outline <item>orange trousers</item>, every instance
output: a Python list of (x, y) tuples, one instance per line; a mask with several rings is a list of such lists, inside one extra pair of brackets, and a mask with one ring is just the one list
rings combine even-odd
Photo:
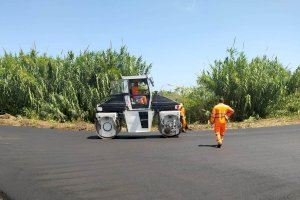
[(214, 126), (214, 131), (216, 136), (216, 140), (218, 144), (222, 144), (224, 135), (226, 130), (226, 123), (215, 123)]
[(186, 129), (187, 128), (187, 124), (186, 117), (180, 117), (181, 125), (182, 123), (182, 128)]

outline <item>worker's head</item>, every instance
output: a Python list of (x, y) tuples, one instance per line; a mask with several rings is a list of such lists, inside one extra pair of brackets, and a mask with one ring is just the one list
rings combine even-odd
[(224, 98), (222, 97), (219, 98), (219, 103), (224, 103)]
[(181, 109), (183, 107), (183, 103), (180, 103), (179, 105), (179, 109)]
[(134, 86), (138, 86), (138, 80), (134, 80)]

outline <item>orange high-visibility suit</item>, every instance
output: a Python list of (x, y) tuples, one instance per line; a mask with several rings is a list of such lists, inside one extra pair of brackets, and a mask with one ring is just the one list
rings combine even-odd
[(137, 86), (133, 86), (131, 90), (132, 90), (132, 95), (136, 95), (135, 96), (139, 94), (139, 87)]
[(140, 91), (138, 85), (134, 85), (131, 89), (133, 98), (139, 101), (137, 102), (140, 104), (147, 105), (147, 97), (144, 95), (140, 95)]
[(234, 110), (229, 106), (225, 104), (221, 103), (219, 103), (213, 108), (210, 120), (211, 123), (214, 124), (214, 129), (216, 136), (217, 143), (220, 145), (222, 145), (223, 138), (226, 130), (226, 124), (227, 120), (234, 112)]
[(145, 96), (141, 96), (140, 101), (139, 103), (145, 105), (147, 105), (147, 97)]
[(180, 108), (179, 112), (180, 110), (180, 118), (182, 125), (183, 130), (186, 129), (187, 129), (186, 115), (186, 111), (184, 107), (181, 105)]

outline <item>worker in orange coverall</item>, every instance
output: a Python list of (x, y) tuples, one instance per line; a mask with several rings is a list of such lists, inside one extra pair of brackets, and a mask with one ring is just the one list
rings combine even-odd
[(145, 92), (140, 91), (139, 86), (138, 80), (134, 80), (134, 84), (131, 89), (132, 94), (132, 98), (136, 100), (138, 100), (136, 101), (140, 104), (147, 105), (147, 101), (148, 102), (146, 97), (144, 93)]
[(214, 124), (214, 130), (216, 137), (217, 143), (218, 143), (217, 147), (220, 148), (221, 148), (223, 140), (224, 135), (226, 130), (226, 123), (228, 119), (234, 112), (234, 110), (229, 106), (225, 104), (224, 103), (224, 99), (222, 98), (219, 99), (219, 104), (218, 104), (215, 106), (214, 107), (211, 114), (210, 123), (213, 124)]
[(186, 132), (186, 130), (191, 130), (188, 126), (186, 119), (186, 111), (183, 105), (183, 103), (180, 103), (179, 106), (180, 115), (180, 119), (182, 126), (182, 132)]
[(139, 95), (139, 87), (137, 79), (136, 81), (135, 79), (134, 84), (131, 89), (132, 91), (132, 95), (137, 96), (135, 95)]

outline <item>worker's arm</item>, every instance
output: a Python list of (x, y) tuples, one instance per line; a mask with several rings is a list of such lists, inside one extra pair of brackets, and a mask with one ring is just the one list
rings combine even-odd
[(230, 115), (231, 117), (232, 115), (234, 112), (234, 111), (229, 105), (226, 112), (226, 115), (229, 119)]
[(184, 118), (186, 118), (186, 111), (184, 107), (183, 107), (181, 111), (181, 116)]

